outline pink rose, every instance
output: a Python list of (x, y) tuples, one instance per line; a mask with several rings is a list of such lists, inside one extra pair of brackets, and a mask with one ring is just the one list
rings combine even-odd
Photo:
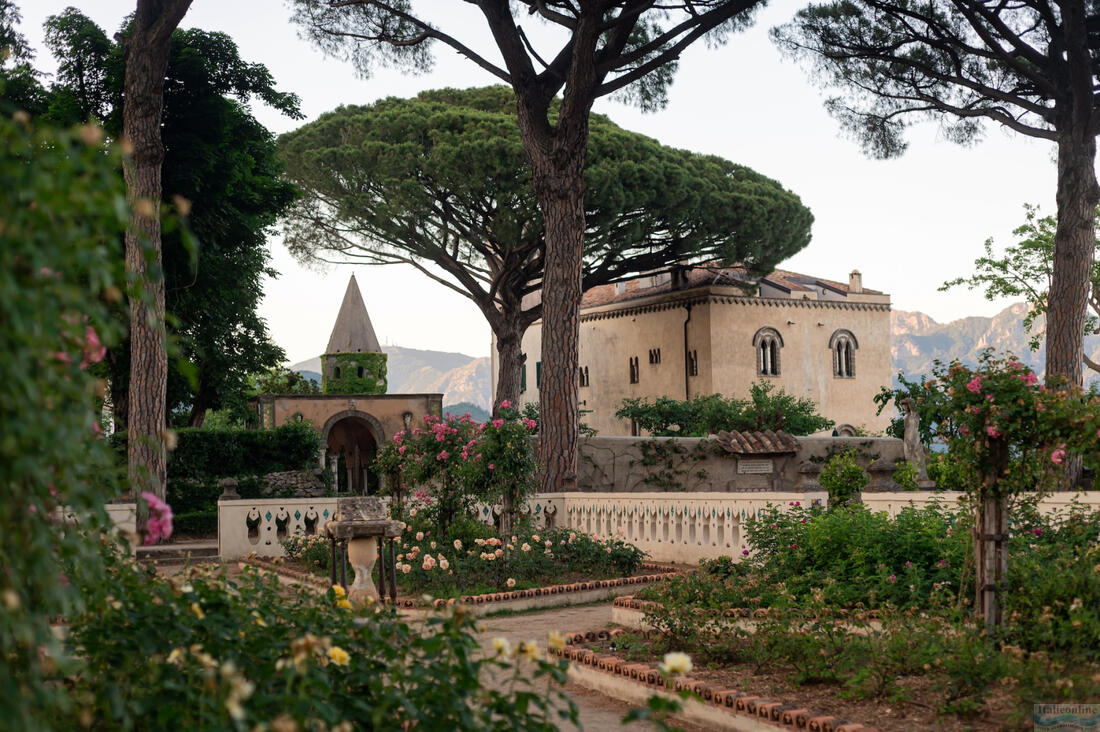
[(82, 369), (89, 365), (102, 361), (106, 354), (106, 349), (100, 340), (94, 328), (90, 325), (85, 328), (85, 342), (83, 351), (84, 355), (80, 365)]
[(1066, 452), (1063, 447), (1059, 447), (1052, 452), (1051, 457), (1052, 462), (1057, 465), (1063, 465), (1066, 457)]
[(999, 438), (1002, 434), (995, 426), (991, 425), (986, 427), (986, 432), (989, 437), (994, 438)]
[(981, 381), (980, 376), (976, 375), (971, 381), (967, 383), (966, 388), (973, 393), (978, 394), (981, 390)]
[(513, 405), (512, 404), (509, 400), (503, 400), (500, 404), (501, 409), (502, 408), (509, 408)]
[(449, 455), (448, 451), (444, 450), (437, 455), (437, 461), (443, 461), (448, 459)]
[(492, 420), (492, 426), (497, 429), (500, 429), (503, 425), (503, 420), (501, 419), (496, 419)]
[(149, 517), (145, 526), (143, 543), (147, 545), (156, 544), (159, 540), (169, 538), (173, 530), (173, 516), (171, 507), (153, 493), (146, 491), (140, 495), (149, 507)]
[(532, 430), (536, 429), (537, 423), (533, 420), (529, 419), (525, 419), (524, 421), (527, 428)]

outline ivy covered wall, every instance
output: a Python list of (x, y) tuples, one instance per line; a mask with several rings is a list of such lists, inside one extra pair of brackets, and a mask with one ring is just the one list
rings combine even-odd
[(326, 394), (385, 394), (387, 389), (387, 353), (352, 353), (325, 354), (322, 358), (322, 392)]

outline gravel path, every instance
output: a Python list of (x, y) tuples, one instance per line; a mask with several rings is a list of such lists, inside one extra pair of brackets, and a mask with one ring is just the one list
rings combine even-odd
[[(514, 647), (521, 641), (535, 641), (544, 650), (548, 634), (553, 631), (563, 633), (603, 629), (611, 623), (611, 603), (605, 602), (596, 605), (559, 608), (510, 616), (490, 617), (479, 620), (479, 624), (482, 646), (491, 652), (492, 640), (497, 637), (506, 638)], [(625, 726), (620, 721), (631, 709), (630, 705), (570, 683), (565, 691), (578, 707), (581, 727), (587, 732), (601, 732), (605, 730), (630, 730), (638, 732), (656, 729), (651, 723), (639, 721)], [(702, 732), (702, 728), (684, 723), (678, 725), (687, 732)]]

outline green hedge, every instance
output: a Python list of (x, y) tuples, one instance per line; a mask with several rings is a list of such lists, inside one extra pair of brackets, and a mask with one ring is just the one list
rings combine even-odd
[(179, 514), (175, 515), (173, 520), (174, 526), (174, 533), (191, 536), (216, 535), (218, 515), (216, 505), (213, 509), (209, 509)]
[[(292, 423), (271, 430), (195, 429), (182, 429), (177, 431), (178, 441), (176, 449), (169, 454), (167, 470), (169, 484), (179, 481), (209, 483), (221, 478), (264, 474), (285, 471), (315, 468), (320, 446), (320, 435), (307, 423)], [(125, 433), (117, 433), (111, 437), (113, 445), (124, 462), (126, 438)]]
[[(222, 478), (233, 477), (239, 480), (237, 491), (242, 498), (259, 498), (261, 485), (258, 476), (274, 472), (316, 468), (321, 436), (307, 423), (293, 423), (269, 430), (197, 429), (178, 429), (178, 443), (168, 460), (167, 500), (175, 515), (174, 527), (177, 533), (190, 535), (215, 533), (217, 529), (217, 499), (223, 491), (217, 482)], [(120, 463), (125, 463), (126, 433), (117, 433), (110, 437)]]

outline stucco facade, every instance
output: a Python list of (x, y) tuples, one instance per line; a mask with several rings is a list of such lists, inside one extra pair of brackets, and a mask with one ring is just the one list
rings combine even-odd
[[(603, 435), (631, 435), (631, 424), (614, 416), (624, 398), (665, 396), (679, 399), (718, 392), (728, 397), (746, 397), (753, 382), (766, 379), (793, 396), (812, 398), (818, 405), (820, 413), (837, 423), (879, 432), (889, 424), (889, 414), (876, 416), (873, 398), (891, 379), (890, 298), (884, 293), (863, 289), (860, 273), (853, 272), (847, 284), (779, 271), (752, 284), (740, 270), (698, 268), (673, 275), (661, 274), (591, 289), (582, 300), (579, 348), (579, 398), (584, 422)], [(522, 340), (526, 356), (523, 402), (537, 402), (541, 352), (541, 320), (530, 327)]]

